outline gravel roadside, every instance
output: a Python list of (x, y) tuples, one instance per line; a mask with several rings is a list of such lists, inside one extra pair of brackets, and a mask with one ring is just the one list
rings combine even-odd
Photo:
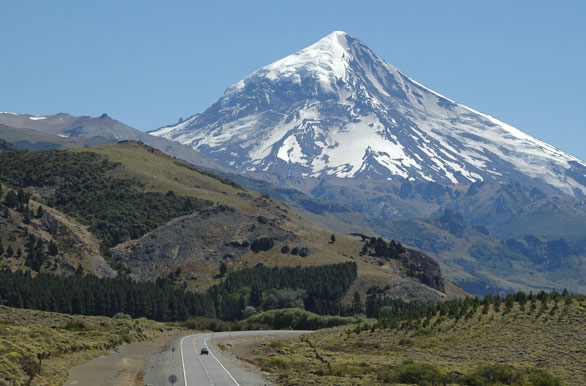
[(147, 358), (144, 370), (145, 371), (144, 384), (146, 386), (179, 385), (184, 386), (184, 381), (181, 360), (180, 343), (181, 335), (168, 341), (164, 350)]
[[(145, 375), (145, 368), (148, 361), (152, 356), (157, 356), (159, 352), (164, 352), (168, 346), (178, 339), (176, 336), (164, 336), (151, 342), (140, 342), (122, 345), (119, 350), (110, 352), (109, 355), (103, 355), (79, 366), (72, 368), (69, 372), (70, 376), (65, 386), (79, 386), (83, 385), (102, 386), (113, 386), (142, 385), (143, 379)], [(153, 385), (167, 385), (170, 383), (153, 383)]]

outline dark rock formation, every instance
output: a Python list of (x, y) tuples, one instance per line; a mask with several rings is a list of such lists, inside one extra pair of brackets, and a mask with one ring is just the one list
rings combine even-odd
[(418, 251), (408, 249), (405, 253), (401, 255), (401, 263), (407, 270), (407, 274), (412, 277), (417, 278), (422, 283), (441, 292), (445, 292), (444, 280), (442, 276), (439, 264), (432, 258)]

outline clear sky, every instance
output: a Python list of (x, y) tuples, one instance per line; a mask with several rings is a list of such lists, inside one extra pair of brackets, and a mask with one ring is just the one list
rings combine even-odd
[(217, 1), (169, 0), (69, 1), (0, 1), (0, 110), (40, 115), (66, 112), (71, 114), (96, 116), (106, 112), (114, 118), (142, 130), (154, 129), (202, 111), (218, 99), (227, 87), (259, 68), (307, 46), (335, 30), (342, 30), (361, 40), (383, 58), (424, 85), (458, 102), (496, 117), (585, 160), (586, 146), (586, 1), (415, 1), (319, 1)]

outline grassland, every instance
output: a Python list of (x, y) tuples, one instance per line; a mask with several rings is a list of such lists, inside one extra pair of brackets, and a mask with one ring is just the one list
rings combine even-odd
[[(539, 303), (535, 309), (528, 304), (523, 307), (516, 303), (508, 313), (502, 308), (497, 313), (492, 306), (485, 314), (480, 307), (468, 316), (458, 320), (437, 314), (431, 318), (419, 320), (405, 328), (389, 328), (381, 329), (367, 324), (360, 328), (339, 327), (322, 330), (301, 338), (261, 343), (255, 347), (256, 363), (275, 374), (283, 385), (363, 385), (388, 384), (389, 378), (384, 376), (399, 371), (406, 361), (434, 366), (455, 383), (465, 374), (470, 374), (481, 365), (509, 365), (523, 372), (536, 368), (543, 369), (561, 379), (565, 385), (586, 385), (586, 298), (573, 298), (572, 304), (550, 302), (544, 308)], [(536, 385), (525, 381), (524, 385)]]
[(59, 385), (65, 383), (70, 368), (103, 354), (125, 342), (142, 341), (150, 340), (169, 332), (170, 328), (163, 324), (145, 320), (117, 319), (102, 317), (75, 316), (46, 312), (17, 309), (0, 306), (0, 384), (24, 385), (32, 378), (32, 385)]

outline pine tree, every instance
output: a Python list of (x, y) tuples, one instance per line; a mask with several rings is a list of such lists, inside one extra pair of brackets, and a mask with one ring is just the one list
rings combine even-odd
[(44, 210), (42, 206), (40, 205), (38, 208), (36, 216), (36, 218), (40, 219), (41, 218), (44, 216)]
[(17, 208), (19, 204), (18, 198), (16, 194), (13, 190), (10, 190), (7, 194), (5, 200), (5, 205), (9, 208)]
[(51, 240), (48, 247), (48, 254), (52, 256), (57, 256), (58, 252), (58, 248), (54, 241), (52, 240)]
[(13, 245), (9, 245), (6, 251), (7, 258), (8, 257), (12, 257), (14, 253), (12, 246)]
[(0, 256), (2, 256), (4, 252), (4, 248), (2, 244), (2, 240), (0, 238)]
[(30, 224), (31, 222), (31, 218), (29, 210), (25, 208), (24, 211), (24, 223), (26, 224)]
[(220, 265), (220, 276), (222, 276), (222, 277), (226, 275), (227, 271), (227, 267), (225, 263), (223, 261)]

